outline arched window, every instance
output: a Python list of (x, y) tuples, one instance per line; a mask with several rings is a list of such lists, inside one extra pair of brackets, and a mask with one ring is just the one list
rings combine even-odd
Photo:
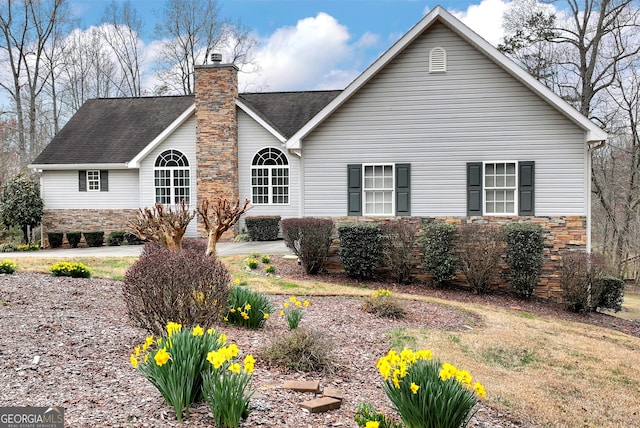
[(190, 179), (189, 162), (185, 155), (179, 151), (171, 149), (163, 152), (156, 158), (154, 170), (154, 176), (155, 198), (156, 202), (167, 205), (178, 204), (183, 200), (188, 204), (190, 201)]
[(440, 47), (435, 47), (430, 51), (429, 56), (429, 73), (442, 73), (447, 71), (447, 63), (446, 52), (444, 48)]
[(275, 148), (266, 148), (259, 151), (253, 158), (251, 170), (252, 204), (289, 204), (289, 169), (288, 160), (282, 151)]

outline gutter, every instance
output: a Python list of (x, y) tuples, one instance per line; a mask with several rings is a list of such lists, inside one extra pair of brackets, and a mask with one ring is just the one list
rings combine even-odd
[(593, 152), (604, 147), (606, 144), (606, 140), (590, 140), (592, 141), (587, 141), (588, 149), (587, 182), (588, 189), (587, 194), (587, 222), (586, 251), (589, 255), (591, 252), (591, 239), (592, 235), (591, 231), (592, 227), (592, 193), (591, 189), (592, 183), (592, 156)]

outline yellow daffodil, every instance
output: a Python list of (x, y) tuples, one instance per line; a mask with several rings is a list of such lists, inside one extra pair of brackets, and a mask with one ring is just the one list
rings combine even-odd
[(263, 316), (264, 319), (268, 319), (270, 315), (271, 314), (265, 313)]
[(379, 422), (377, 421), (368, 421), (365, 426), (365, 428), (379, 428)]
[(195, 326), (197, 327), (194, 327), (192, 332), (193, 336), (203, 336), (204, 334), (204, 330), (199, 326)]
[(182, 325), (178, 323), (170, 322), (169, 322), (166, 327), (167, 333), (168, 333), (168, 337), (171, 338), (173, 334), (174, 334), (180, 331), (182, 327)]
[(295, 302), (295, 303), (297, 307), (301, 307), (302, 306), (302, 302), (298, 301)]
[(232, 308), (228, 311), (231, 313), (235, 313), (236, 312), (235, 308)]
[(145, 343), (146, 347), (148, 347), (152, 345), (154, 341), (154, 338), (152, 334), (145, 339)]
[(416, 395), (420, 387), (416, 384), (412, 382), (410, 386), (411, 392)]
[(244, 308), (246, 310), (244, 311), (248, 311), (251, 310), (251, 306), (250, 304), (246, 304)]
[(233, 372), (234, 373), (240, 373), (241, 367), (240, 369), (240, 364), (236, 363), (234, 363), (229, 366), (229, 371)]
[(237, 284), (240, 284), (241, 280), (239, 278), (235, 278), (234, 282)]
[(294, 296), (291, 296), (289, 299), (290, 302), (295, 303), (297, 300), (298, 299)]
[(284, 302), (283, 305), (286, 309), (287, 308), (289, 307), (289, 302)]
[(217, 342), (220, 344), (225, 344), (227, 340), (227, 338), (226, 334), (222, 333), (221, 333), (219, 337)]
[(135, 355), (136, 357), (140, 356), (140, 346), (136, 346), (134, 349)]
[(279, 317), (280, 315), (281, 317), (285, 315), (285, 313), (282, 309), (279, 313)]
[(233, 343), (229, 345), (228, 348), (232, 357), (236, 357), (237, 356), (239, 352), (238, 348), (236, 344)]
[(130, 360), (131, 364), (134, 368), (137, 368), (138, 366), (138, 361), (135, 355), (131, 354), (130, 356)]
[(161, 348), (161, 349), (157, 351), (154, 357), (156, 364), (161, 367), (162, 366), (168, 362), (170, 358), (170, 354), (166, 352), (166, 348)]
[(310, 305), (310, 302), (307, 300), (305, 300), (303, 304), (306, 308), (307, 307)]
[(477, 382), (473, 385), (473, 389), (479, 397), (484, 398), (486, 397), (486, 392), (483, 386), (483, 385), (478, 382)]
[(211, 364), (217, 369), (224, 363), (225, 359), (223, 355), (220, 352), (216, 351), (210, 351), (207, 355), (207, 361)]

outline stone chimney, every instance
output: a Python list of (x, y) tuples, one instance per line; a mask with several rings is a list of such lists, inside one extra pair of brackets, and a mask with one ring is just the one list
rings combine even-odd
[(239, 197), (238, 166), (238, 155), (237, 138), (238, 132), (235, 101), (238, 95), (237, 73), (238, 69), (234, 64), (216, 64), (195, 66), (195, 104), (196, 126), (196, 151), (197, 171), (196, 178), (198, 199), (208, 198), (211, 203), (215, 202), (218, 198), (226, 198), (233, 204)]

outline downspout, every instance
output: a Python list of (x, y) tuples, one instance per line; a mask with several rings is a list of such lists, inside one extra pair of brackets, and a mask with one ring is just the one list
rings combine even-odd
[(588, 149), (587, 181), (587, 210), (586, 245), (586, 251), (589, 255), (591, 253), (592, 219), (592, 190), (591, 192), (592, 184), (592, 156), (593, 152), (605, 146), (607, 140), (596, 140), (594, 141), (587, 141)]

